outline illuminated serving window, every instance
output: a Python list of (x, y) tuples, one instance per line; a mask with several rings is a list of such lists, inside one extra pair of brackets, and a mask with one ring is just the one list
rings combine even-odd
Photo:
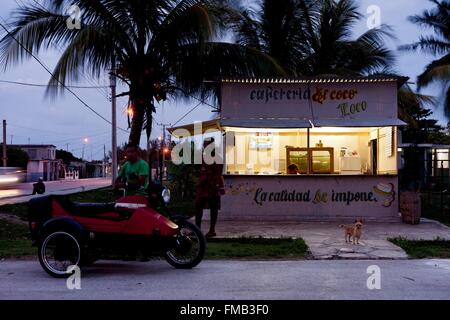
[(226, 173), (240, 175), (290, 175), (323, 174), (358, 175), (397, 174), (396, 139), (396, 129), (392, 127), (361, 128), (329, 127), (305, 129), (252, 129), (227, 127), (225, 130), (227, 134), (226, 149)]

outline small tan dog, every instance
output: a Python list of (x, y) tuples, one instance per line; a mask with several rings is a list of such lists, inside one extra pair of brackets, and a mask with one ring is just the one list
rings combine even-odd
[(344, 229), (345, 235), (345, 239), (346, 243), (352, 243), (352, 239), (353, 240), (353, 244), (359, 244), (359, 241), (362, 235), (363, 220), (361, 219), (357, 219), (354, 224), (348, 225), (341, 224), (339, 227)]

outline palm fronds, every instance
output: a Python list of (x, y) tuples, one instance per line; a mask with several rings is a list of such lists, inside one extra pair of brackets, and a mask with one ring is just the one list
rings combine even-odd
[(339, 74), (348, 75), (361, 75), (382, 70), (391, 65), (394, 59), (394, 55), (384, 44), (385, 39), (392, 36), (391, 29), (386, 25), (370, 30), (356, 39), (352, 39), (353, 27), (362, 17), (354, 0), (260, 0), (258, 9), (241, 9), (241, 18), (234, 22), (233, 27), (238, 42), (256, 48), (273, 57), (285, 69), (288, 74), (295, 75)]
[(418, 76), (417, 81), (419, 90), (433, 83), (438, 82), (442, 84), (444, 95), (443, 102), (445, 115), (450, 116), (450, 26), (450, 1), (446, 0), (429, 0), (435, 5), (433, 9), (423, 11), (420, 15), (416, 15), (409, 17), (409, 21), (425, 28), (434, 30), (434, 35), (430, 36), (421, 36), (417, 42), (399, 47), (400, 50), (405, 50), (414, 51), (419, 50), (425, 53), (432, 54), (435, 56), (443, 55), (427, 65), (423, 73)]
[[(151, 134), (152, 114), (155, 110), (155, 102), (165, 98), (169, 95), (178, 96), (178, 91), (172, 88), (179, 87), (187, 94), (199, 94), (204, 96), (215, 91), (215, 86), (205, 85), (205, 80), (218, 78), (231, 75), (252, 76), (283, 73), (276, 62), (268, 56), (260, 53), (254, 48), (236, 44), (218, 42), (217, 38), (227, 30), (227, 22), (235, 13), (226, 1), (212, 0), (46, 0), (43, 5), (33, 4), (19, 7), (14, 13), (11, 23), (11, 34), (4, 34), (0, 41), (0, 62), (5, 68), (18, 63), (51, 47), (61, 49), (62, 53), (50, 79), (47, 94), (53, 97), (63, 92), (65, 85), (79, 80), (79, 75), (86, 72), (95, 77), (110, 70), (129, 87), (128, 93), (132, 112), (130, 142), (138, 145), (143, 127), (147, 130), (147, 134)], [(69, 16), (64, 10), (72, 5), (79, 6), (81, 14), (81, 30), (67, 28)]]

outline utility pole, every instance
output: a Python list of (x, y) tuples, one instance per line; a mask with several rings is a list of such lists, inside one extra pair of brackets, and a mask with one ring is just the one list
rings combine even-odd
[(153, 167), (151, 161), (151, 137), (148, 137), (147, 142), (147, 158), (146, 160), (149, 166), (150, 170), (150, 181), (152, 181), (152, 177), (153, 171), (152, 173)]
[(115, 60), (113, 57), (112, 65), (112, 69), (110, 75), (111, 98), (112, 106), (112, 184), (114, 184), (117, 177), (117, 125), (116, 102), (116, 84), (117, 86), (116, 78), (114, 74), (115, 70)]
[(67, 142), (66, 147), (66, 151), (69, 152), (69, 145)]
[(103, 162), (103, 177), (106, 178), (106, 145), (104, 145), (103, 148), (104, 154), (102, 164)]
[(164, 174), (165, 164), (165, 156), (166, 138), (166, 128), (167, 126), (171, 126), (171, 124), (164, 124), (162, 123), (157, 125), (162, 126), (163, 130), (163, 135), (162, 142), (160, 148), (160, 149), (162, 152), (162, 160), (160, 163), (160, 180), (162, 184)]
[(6, 124), (7, 126), (6, 120), (3, 120), (3, 154), (3, 167), (7, 167), (7, 145), (6, 138), (7, 140), (6, 131)]

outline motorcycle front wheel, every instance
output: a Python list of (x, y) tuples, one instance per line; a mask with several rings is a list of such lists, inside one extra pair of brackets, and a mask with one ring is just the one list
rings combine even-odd
[(179, 231), (172, 247), (164, 253), (165, 260), (174, 267), (180, 269), (190, 269), (196, 267), (202, 260), (204, 256), (206, 248), (206, 242), (204, 236), (199, 228), (193, 224), (187, 221), (181, 221), (178, 223)]

